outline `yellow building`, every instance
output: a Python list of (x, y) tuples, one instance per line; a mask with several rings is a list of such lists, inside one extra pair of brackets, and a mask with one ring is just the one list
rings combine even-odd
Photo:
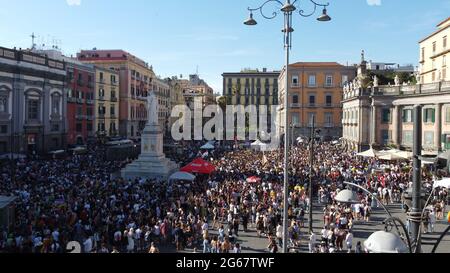
[(424, 84), (433, 83), (444, 81), (449, 81), (450, 79), (449, 73), (447, 69), (447, 60), (450, 55), (450, 47), (448, 44), (448, 38), (450, 35), (450, 17), (437, 25), (438, 30), (436, 31), (419, 42), (420, 46), (420, 83)]
[(118, 136), (119, 120), (119, 102), (120, 104), (119, 95), (120, 91), (119, 88), (120, 84), (119, 75), (116, 71), (110, 69), (106, 69), (99, 67), (95, 67), (96, 81), (95, 89), (96, 87), (95, 106), (95, 125), (97, 136)]

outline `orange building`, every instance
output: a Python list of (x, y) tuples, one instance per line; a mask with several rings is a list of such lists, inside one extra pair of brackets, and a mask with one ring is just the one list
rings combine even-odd
[[(314, 119), (316, 128), (321, 130), (321, 136), (325, 139), (342, 136), (342, 107), (341, 103), (343, 96), (342, 86), (356, 77), (356, 68), (341, 65), (335, 62), (299, 62), (290, 65), (289, 78), (289, 114), (288, 118), (289, 126), (289, 132), (294, 139), (300, 136), (309, 136), (311, 126)], [(279, 125), (280, 133), (284, 135), (284, 112), (285, 80), (286, 74), (284, 68), (280, 74), (279, 83), (280, 97), (279, 101), (281, 105), (278, 119)]]

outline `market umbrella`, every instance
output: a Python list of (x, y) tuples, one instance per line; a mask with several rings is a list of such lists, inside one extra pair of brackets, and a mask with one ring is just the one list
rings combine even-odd
[(387, 153), (385, 154), (384, 154), (380, 156), (379, 155), (379, 159), (383, 160), (390, 161), (405, 160), (406, 158), (396, 154), (397, 153)]
[(247, 181), (249, 183), (257, 183), (261, 182), (261, 178), (254, 176), (247, 178), (246, 182)]
[(381, 152), (375, 150), (372, 148), (364, 152), (356, 154), (359, 156), (373, 158), (378, 156), (383, 155), (383, 153), (379, 153)]
[(176, 172), (170, 176), (169, 181), (194, 181), (196, 177), (190, 173), (186, 172)]
[(182, 170), (179, 171), (191, 173), (208, 174), (215, 172), (216, 168), (210, 163), (201, 158), (198, 158), (186, 166), (180, 169)]

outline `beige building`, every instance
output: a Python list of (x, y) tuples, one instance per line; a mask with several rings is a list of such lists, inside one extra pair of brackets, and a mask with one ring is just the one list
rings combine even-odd
[(450, 47), (448, 43), (448, 37), (450, 37), (450, 17), (437, 25), (437, 29), (436, 31), (419, 42), (420, 46), (420, 82), (426, 84), (450, 80), (450, 76), (447, 67), (447, 60), (450, 55)]
[(422, 105), (423, 154), (435, 155), (444, 150), (450, 150), (450, 79), (446, 73), (445, 55), (448, 51), (444, 32), (448, 31), (450, 24), (450, 18), (438, 25), (439, 30), (420, 42), (421, 59), (420, 80), (417, 84), (402, 83), (397, 77), (394, 85), (378, 85), (376, 80), (368, 78), (368, 74), (365, 68), (367, 63), (363, 60), (358, 69), (358, 79), (350, 85), (344, 85), (343, 116), (343, 124), (344, 140), (349, 150), (364, 151), (372, 147), (381, 149), (387, 147), (393, 147), (408, 150), (412, 150), (413, 140), (413, 105)]
[(120, 83), (119, 74), (114, 70), (110, 69), (106, 69), (99, 67), (95, 67), (96, 79), (95, 88), (96, 92), (95, 103), (95, 127), (98, 136), (107, 136), (112, 137), (118, 135), (119, 123), (119, 106), (120, 100), (119, 101), (120, 88), (119, 90)]
[[(298, 62), (290, 65), (289, 78), (289, 94), (288, 103), (289, 111), (288, 122), (291, 135), (294, 139), (300, 136), (309, 137), (313, 120), (315, 121), (315, 127), (321, 131), (320, 136), (325, 139), (338, 138), (342, 136), (342, 127), (341, 123), (342, 115), (342, 108), (341, 104), (342, 96), (342, 85), (354, 79), (357, 70), (352, 66), (344, 66), (334, 62)], [(281, 108), (279, 112), (280, 130), (280, 134), (284, 134), (284, 116), (285, 79), (286, 75), (284, 68), (279, 77), (280, 102)]]

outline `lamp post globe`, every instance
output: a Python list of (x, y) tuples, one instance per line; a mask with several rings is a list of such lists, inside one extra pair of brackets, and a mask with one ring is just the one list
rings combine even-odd
[(364, 246), (369, 253), (409, 253), (408, 247), (399, 236), (393, 233), (388, 232), (384, 231), (379, 231), (374, 233), (364, 242)]
[(356, 192), (347, 189), (343, 189), (345, 190), (341, 190), (335, 197), (335, 200), (340, 203), (351, 204), (355, 204), (360, 203)]

